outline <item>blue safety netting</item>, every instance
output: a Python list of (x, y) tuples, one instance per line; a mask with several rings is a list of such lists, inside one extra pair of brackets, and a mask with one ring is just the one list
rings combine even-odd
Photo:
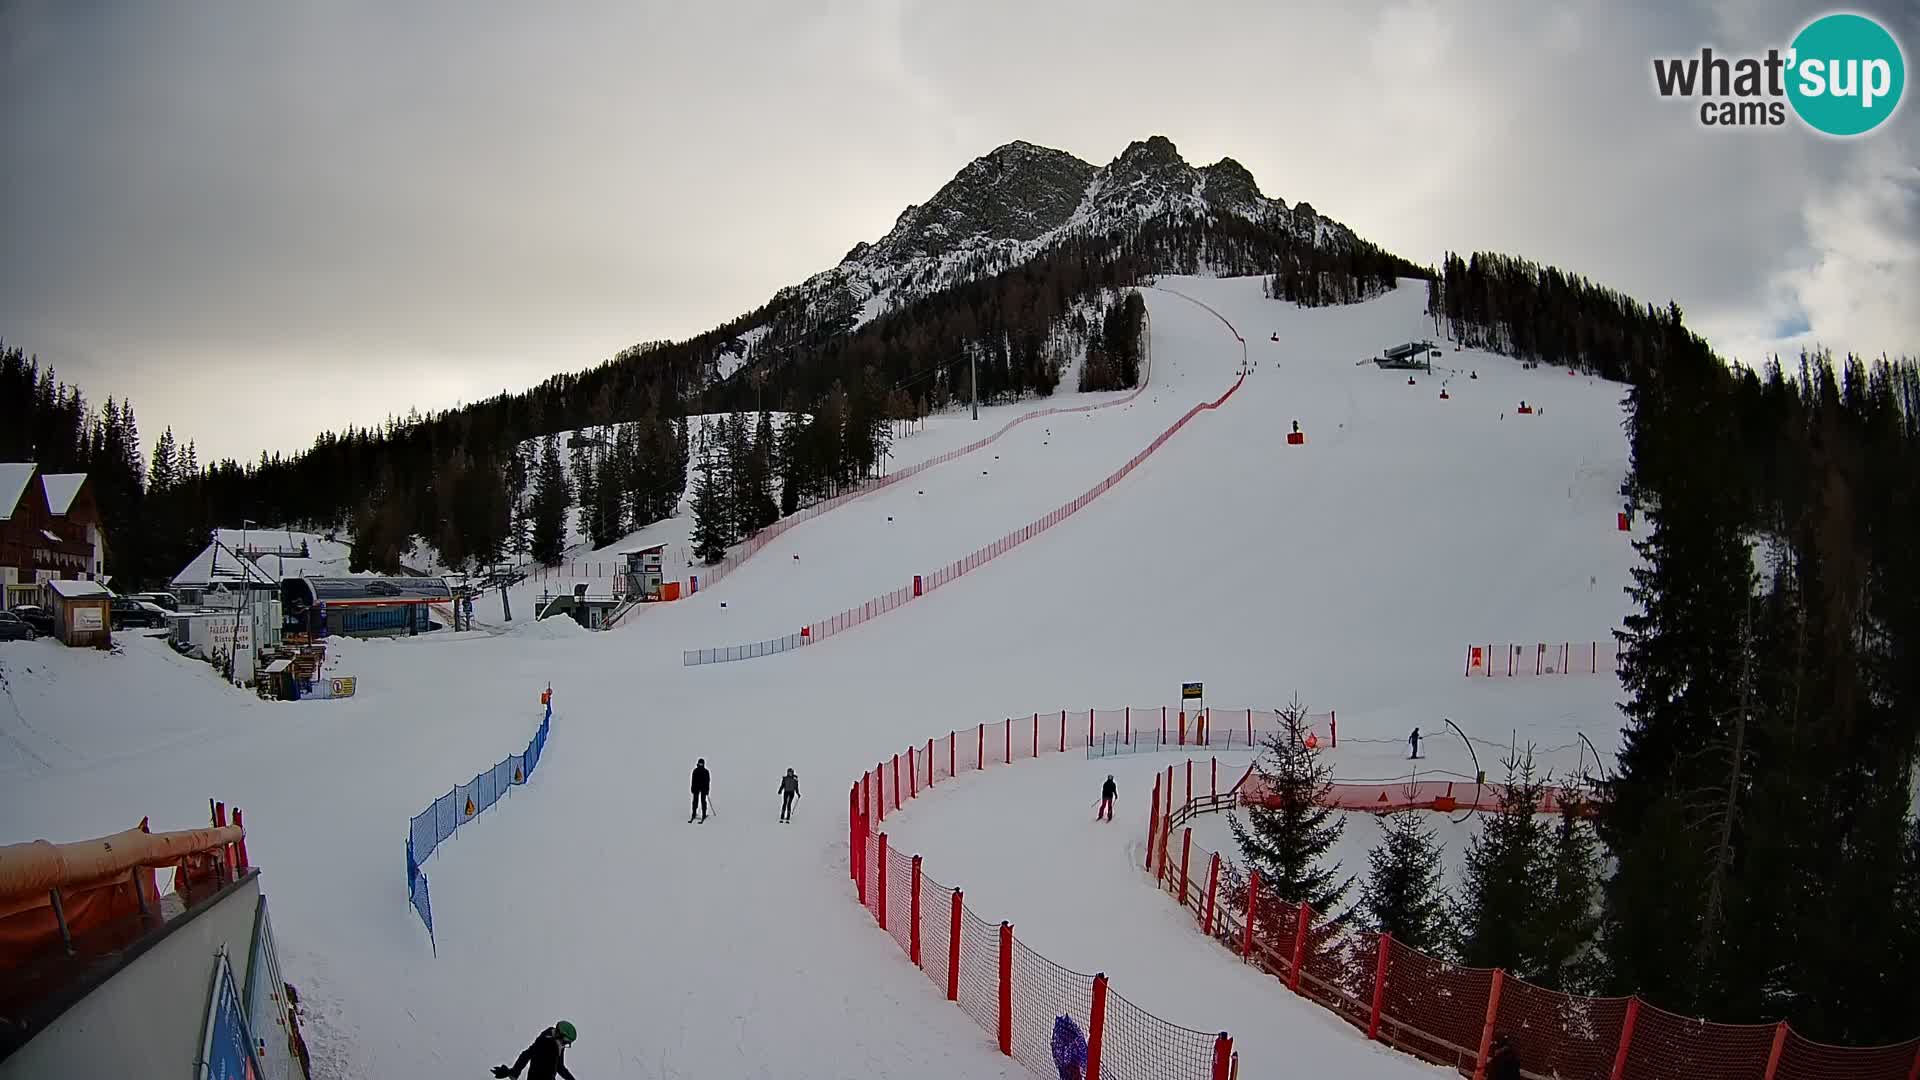
[(549, 732), (552, 713), (550, 687), (545, 695), (543, 719), (524, 752), (511, 755), (436, 799), (428, 808), (410, 820), (406, 849), (409, 902), (422, 919), (437, 956), (427, 878), (420, 866), (442, 842), (452, 836), (456, 830), (495, 804), (513, 786), (527, 783), (540, 758)]

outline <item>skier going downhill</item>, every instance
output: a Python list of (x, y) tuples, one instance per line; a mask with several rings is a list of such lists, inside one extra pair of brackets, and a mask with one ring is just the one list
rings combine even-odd
[(1117, 788), (1114, 778), (1111, 774), (1106, 779), (1101, 790), (1101, 798), (1096, 820), (1112, 820), (1113, 802), (1117, 793)]
[(704, 763), (704, 757), (697, 761), (691, 777), (692, 806), (689, 819), (690, 824), (697, 818), (703, 822), (709, 814), (708, 798), (710, 787), (710, 775)]
[(799, 787), (797, 773), (790, 767), (780, 782), (778, 792), (782, 798), (781, 816), (780, 821), (789, 823), (792, 819), (792, 806), (794, 801), (799, 795)]
[(576, 1080), (564, 1065), (564, 1052), (575, 1040), (578, 1031), (571, 1022), (562, 1020), (541, 1033), (512, 1066), (500, 1065), (492, 1070), (493, 1076), (502, 1080), (520, 1077), (524, 1069), (528, 1080)]

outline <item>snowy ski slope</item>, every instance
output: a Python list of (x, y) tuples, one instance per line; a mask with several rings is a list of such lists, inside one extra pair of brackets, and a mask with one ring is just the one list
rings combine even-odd
[[(1565, 748), (1582, 732), (1611, 755), (1618, 687), (1608, 675), (1545, 680), (1463, 679), (1460, 662), (1467, 641), (1603, 639), (1621, 617), (1631, 549), (1612, 521), (1625, 460), (1617, 387), (1467, 351), (1441, 358), (1480, 377), (1415, 376), (1355, 364), (1383, 346), (1431, 333), (1417, 285), (1355, 308), (1304, 310), (1263, 299), (1257, 279), (1162, 281), (1215, 307), (1245, 334), (1254, 371), (1224, 408), (1201, 415), (1125, 481), (1069, 520), (948, 587), (814, 647), (751, 662), (685, 669), (681, 649), (772, 636), (901, 584), (1072, 499), (1197, 402), (1219, 396), (1240, 368), (1241, 346), (1217, 318), (1181, 295), (1152, 289), (1154, 386), (1132, 406), (1024, 425), (989, 448), (802, 525), (718, 586), (605, 634), (552, 630), (347, 644), (337, 670), (360, 677), (356, 698), (271, 705), (223, 688), (205, 665), (177, 663), (161, 642), (123, 634), (124, 654), (106, 659), (43, 642), (0, 649), (0, 813), (6, 840), (99, 836), (151, 814), (157, 828), (197, 823), (211, 794), (244, 807), (290, 976), (317, 1014), (309, 1040), (333, 1076), (441, 1078), (478, 1076), (562, 1015), (582, 1029), (569, 1063), (582, 1077), (974, 1077), (1023, 1075), (961, 1011), (944, 1002), (854, 901), (844, 870), (846, 786), (875, 760), (934, 735), (1036, 710), (1174, 701), (1181, 680), (1205, 680), (1209, 701), (1339, 709), (1342, 777), (1400, 776), (1407, 728), (1449, 717), (1476, 736), (1485, 767), (1511, 735)], [(1109, 972), (1117, 989), (1172, 1022), (1235, 1034), (1248, 1075), (1440, 1076), (1409, 1058), (1368, 1047), (1327, 1014), (1210, 951), (1135, 868), (1151, 771), (1169, 755), (1111, 762), (1062, 757), (963, 780), (904, 813), (894, 832), (977, 909), (1015, 921), (1026, 944), (1068, 967)], [(546, 683), (555, 686), (554, 726), (538, 775), (430, 859), (439, 959), (406, 903), (401, 854), (408, 816), (530, 736)], [(686, 772), (703, 755), (714, 773), (714, 819), (686, 825)], [(1107, 771), (1121, 774), (1120, 820), (1096, 827), (1089, 805)], [(776, 824), (778, 776), (797, 768), (804, 792), (793, 826)], [(1428, 768), (1471, 770), (1464, 748), (1432, 738)], [(1296, 417), (1308, 444), (1283, 444)], [(1575, 750), (1544, 755), (1570, 771)], [(1521, 397), (1546, 411), (1517, 418)]]

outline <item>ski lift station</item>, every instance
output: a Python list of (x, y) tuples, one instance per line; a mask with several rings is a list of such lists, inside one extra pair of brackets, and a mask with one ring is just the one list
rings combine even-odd
[(1433, 342), (1424, 340), (1404, 343), (1384, 350), (1382, 355), (1374, 360), (1383, 369), (1431, 370), (1431, 358), (1440, 355)]

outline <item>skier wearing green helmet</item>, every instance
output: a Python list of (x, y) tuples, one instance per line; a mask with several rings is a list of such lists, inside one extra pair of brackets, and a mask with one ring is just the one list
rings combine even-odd
[(576, 1080), (563, 1064), (564, 1052), (577, 1038), (577, 1030), (571, 1022), (562, 1020), (544, 1031), (519, 1057), (513, 1066), (496, 1066), (492, 1071), (495, 1078), (519, 1078), (523, 1069), (527, 1069), (527, 1080)]

